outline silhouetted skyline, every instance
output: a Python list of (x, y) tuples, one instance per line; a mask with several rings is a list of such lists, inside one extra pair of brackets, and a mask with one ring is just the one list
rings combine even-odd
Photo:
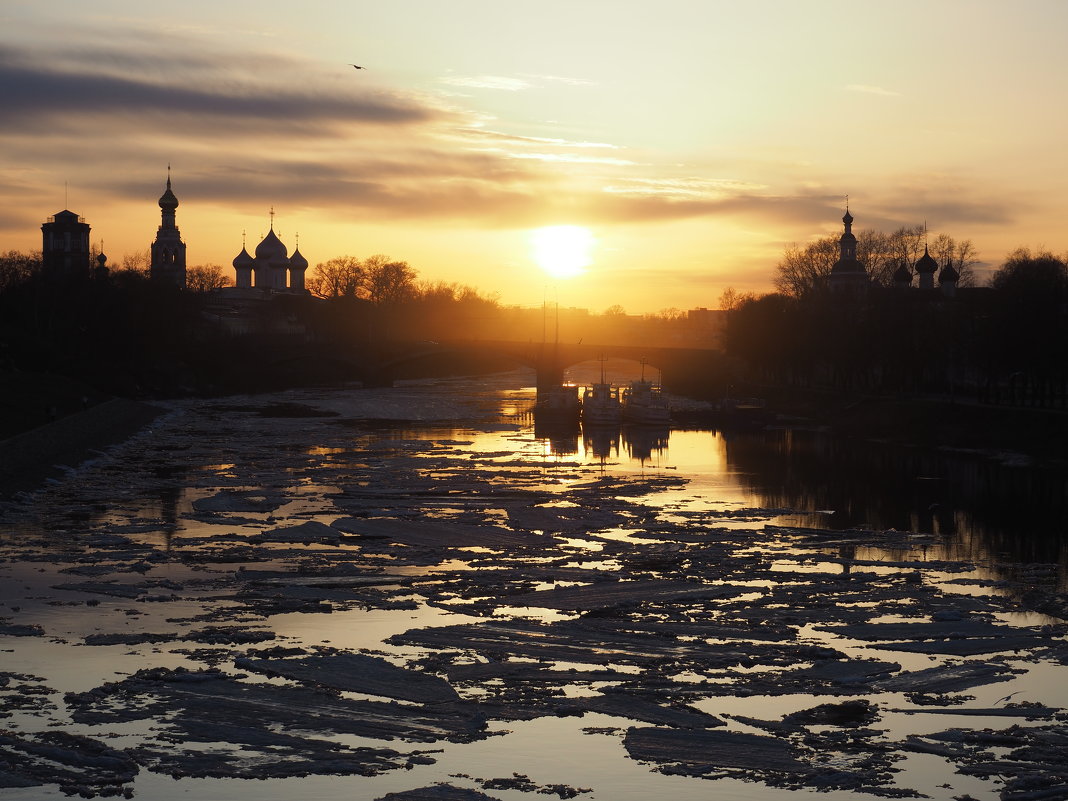
[[(804, 3), (635, 2), (545, 3), (527, 7), (476, 0), (446, 4), (408, 0), (385, 4), (331, 2), (274, 9), (266, 17), (246, 5), (189, 2), (180, 9), (137, 7), (117, 2), (57, 6), (14, 0), (0, 9), (0, 144), (0, 249), (38, 249), (41, 221), (66, 208), (87, 218), (113, 264), (151, 244), (160, 220), (156, 199), (170, 163), (191, 265), (229, 265), (244, 243), (266, 235), (272, 206), (278, 235), (303, 242), (310, 265), (339, 256), (381, 253), (410, 262), (425, 280), (465, 283), (515, 304), (539, 304), (546, 294), (597, 310), (618, 303), (631, 312), (713, 305), (724, 288), (769, 292), (784, 247), (837, 231), (845, 193), (868, 227), (885, 230), (927, 221), (933, 230), (974, 241), (986, 273), (1018, 245), (1064, 250), (1066, 113), (1059, 103), (1068, 58), (1060, 44), (1068, 8), (1052, 0), (1028, 3), (1021, 12), (999, 1), (859, 5), (827, 0)], [(533, 231), (551, 225), (588, 230), (589, 263), (578, 276), (551, 276), (535, 262)]]

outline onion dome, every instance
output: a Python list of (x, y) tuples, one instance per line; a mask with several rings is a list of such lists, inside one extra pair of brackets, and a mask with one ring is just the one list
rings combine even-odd
[(286, 246), (279, 240), (272, 227), (268, 233), (256, 248), (255, 253), (256, 260), (267, 262), (271, 262), (279, 259), (283, 260), (287, 259), (288, 255)]
[(243, 247), (241, 252), (233, 259), (232, 266), (236, 269), (248, 269), (252, 268), (254, 264), (254, 260), (252, 256), (248, 254), (247, 250)]
[(948, 261), (939, 273), (938, 278), (940, 284), (955, 283), (959, 280), (959, 274)]
[(917, 273), (924, 274), (934, 274), (938, 269), (938, 265), (934, 258), (929, 253), (928, 248), (925, 244), (925, 251), (923, 256), (916, 262), (915, 269)]
[(161, 196), (158, 202), (161, 209), (168, 210), (166, 209), (173, 210), (177, 208), (179, 204), (179, 202), (172, 190), (170, 177), (168, 175), (165, 192)]
[(294, 252), (290, 260), (290, 268), (303, 270), (308, 268), (309, 263), (306, 259), (300, 252), (298, 247)]
[(853, 276), (848, 280), (854, 280), (856, 276), (866, 275), (866, 271), (857, 257), (857, 240), (851, 229), (854, 219), (847, 209), (843, 217), (844, 231), (839, 240), (839, 258), (831, 268), (832, 275), (849, 274)]
[(895, 285), (907, 286), (911, 284), (912, 278), (912, 273), (908, 266), (907, 262), (903, 261), (894, 273), (893, 276), (893, 281)]
[(106, 265), (107, 257), (104, 253), (97, 254), (96, 260), (100, 268), (102, 268)]

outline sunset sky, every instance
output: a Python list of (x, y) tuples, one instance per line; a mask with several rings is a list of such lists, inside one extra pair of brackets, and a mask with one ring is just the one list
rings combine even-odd
[[(149, 245), (161, 220), (157, 204), (170, 166), (189, 263), (230, 265), (245, 236), (251, 252), (270, 225), (291, 250), (296, 243), (312, 265), (336, 256), (383, 254), (410, 262), (423, 280), (468, 283), (508, 304), (537, 305), (546, 297), (598, 311), (616, 303), (633, 313), (715, 306), (723, 289), (768, 291), (783, 247), (840, 230), (845, 194), (859, 230), (927, 222), (931, 231), (974, 241), (987, 271), (1018, 245), (1068, 250), (1068, 4), (1062, 0), (902, 0), (898, 2), (649, 0), (396, 0), (277, 3), (186, 0), (182, 3), (4, 0), (0, 5), (0, 251), (39, 249), (44, 218), (66, 207), (85, 217), (112, 263)], [(562, 225), (564, 237), (534, 237), (532, 231)]]

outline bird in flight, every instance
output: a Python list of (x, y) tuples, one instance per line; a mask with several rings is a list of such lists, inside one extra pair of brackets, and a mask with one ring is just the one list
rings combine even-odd
[(356, 69), (364, 69), (364, 67), (358, 65), (352, 64), (348, 64)]

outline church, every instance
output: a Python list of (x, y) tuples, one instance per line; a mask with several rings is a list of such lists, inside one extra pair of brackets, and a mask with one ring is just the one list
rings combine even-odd
[[(849, 296), (866, 290), (871, 286), (871, 278), (857, 256), (857, 238), (852, 232), (853, 216), (849, 213), (848, 204), (843, 219), (844, 231), (839, 240), (839, 258), (832, 267), (827, 278), (827, 283), (833, 292)], [(949, 262), (940, 269), (925, 243), (924, 252), (912, 268), (904, 259), (893, 275), (893, 286), (897, 289), (911, 289), (914, 275), (918, 276), (918, 290), (934, 290), (936, 273), (941, 294), (949, 299), (955, 296), (959, 279), (958, 271)]]
[(273, 229), (273, 221), (274, 213), (272, 208), (271, 215), (271, 225), (268, 233), (256, 247), (254, 256), (250, 255), (244, 246), (232, 262), (236, 275), (235, 288), (240, 289), (249, 289), (253, 288), (297, 294), (306, 294), (305, 281), (305, 273), (309, 264), (299, 250), (299, 242), (292, 255), (288, 255), (288, 247), (278, 238)]
[[(278, 238), (273, 229), (274, 212), (272, 208), (270, 230), (255, 250), (255, 256), (250, 255), (244, 247), (232, 263), (236, 273), (235, 288), (239, 290), (256, 289), (305, 295), (305, 273), (309, 264), (297, 247), (290, 257), (287, 246)], [(161, 212), (161, 223), (150, 249), (150, 274), (153, 278), (182, 288), (186, 287), (186, 247), (176, 222), (176, 212), (179, 202), (173, 191), (169, 165), (168, 175), (164, 192), (158, 202)]]

